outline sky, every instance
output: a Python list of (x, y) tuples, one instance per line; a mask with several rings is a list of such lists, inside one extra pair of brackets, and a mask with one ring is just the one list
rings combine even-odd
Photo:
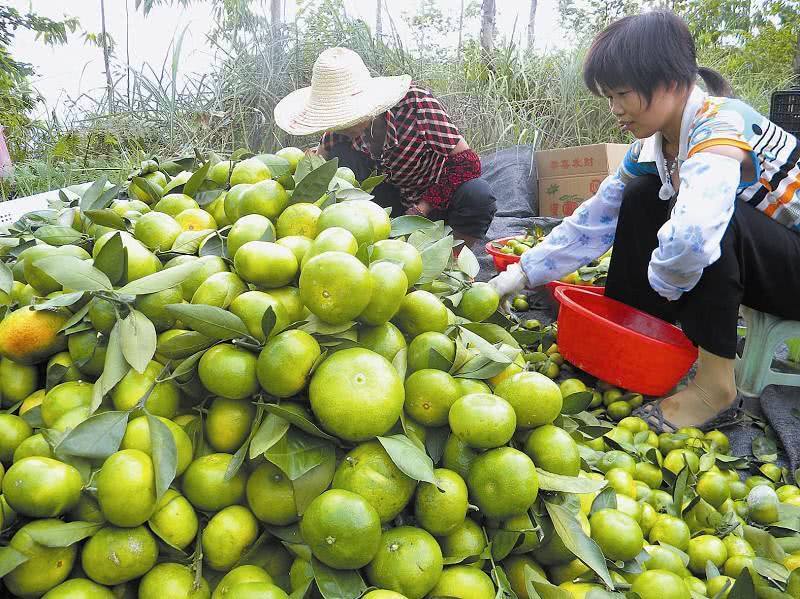
[[(105, 0), (107, 31), (116, 42), (118, 55), (125, 56), (127, 38), (133, 68), (148, 64), (160, 71), (165, 58), (171, 56), (171, 44), (183, 27), (187, 28), (182, 48), (180, 70), (185, 73), (201, 73), (207, 70), (211, 57), (204, 37), (213, 24), (210, 1), (199, 1), (186, 8), (165, 6), (155, 7), (146, 18), (134, 8), (136, 0)], [(18, 33), (13, 44), (13, 53), (16, 59), (33, 64), (36, 72), (34, 85), (45, 101), (40, 110), (63, 112), (66, 101), (85, 95), (98, 96), (105, 83), (103, 59), (100, 48), (85, 42), (80, 32), (72, 34), (66, 46), (48, 47), (34, 39), (34, 35), (24, 31)], [(100, 0), (6, 0), (21, 12), (31, 10), (43, 16), (59, 20), (66, 15), (79, 18), (82, 30), (94, 33), (101, 32)], [(497, 0), (497, 31), (499, 36), (509, 37), (515, 32), (515, 39), (524, 46), (529, 7), (529, 0)], [(556, 0), (539, 0), (536, 28), (536, 48), (541, 49), (564, 47), (565, 37), (558, 24)], [(405, 44), (411, 43), (411, 36), (402, 19), (402, 12), (414, 13), (422, 0), (387, 0), (387, 6)], [(360, 17), (373, 26), (375, 19), (375, 0), (344, 0), (348, 14)], [(457, 14), (461, 0), (436, 0), (443, 10)], [(285, 0), (287, 19), (292, 20), (295, 8), (295, 0)], [(126, 37), (126, 22), (130, 33)], [(269, 2), (262, 2), (268, 10)]]

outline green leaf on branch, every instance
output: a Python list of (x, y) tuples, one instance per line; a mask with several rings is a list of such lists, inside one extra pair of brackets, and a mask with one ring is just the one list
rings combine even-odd
[(406, 236), (416, 231), (429, 231), (435, 229), (437, 225), (433, 221), (421, 216), (404, 215), (391, 220), (391, 228), (390, 237)]
[(52, 298), (40, 303), (34, 304), (33, 307), (36, 310), (44, 310), (71, 306), (78, 301), (82, 299), (84, 292), (80, 291), (79, 292), (69, 293), (65, 293)]
[(770, 463), (777, 461), (777, 455), (778, 453), (776, 440), (763, 433), (761, 433), (752, 440), (752, 454), (758, 461)]
[(472, 346), (480, 352), (480, 355), (500, 364), (508, 365), (513, 362), (519, 352), (518, 348), (514, 348), (514, 355), (510, 357), (500, 349), (479, 335), (473, 332), (468, 327), (459, 327), (459, 334), (462, 341), (466, 346)]
[(306, 155), (298, 162), (294, 176), (297, 183), (298, 183), (310, 173), (325, 164), (325, 159), (319, 155), (314, 154), (310, 155)]
[(312, 567), (316, 583), (319, 590), (324, 599), (357, 599), (366, 591), (367, 587), (357, 570), (339, 570), (331, 568), (323, 564), (315, 558), (312, 561)]
[[(44, 423), (43, 419), (41, 415), (41, 405), (38, 405), (28, 410), (21, 416), (31, 427), (36, 429), (44, 427)], [(63, 366), (62, 364), (57, 366)]]
[(758, 574), (768, 579), (782, 584), (786, 583), (790, 573), (788, 569), (783, 565), (772, 560), (759, 557), (755, 557), (753, 560), (753, 566)]
[(120, 337), (120, 322), (118, 321), (114, 326), (109, 336), (103, 372), (94, 385), (91, 409), (93, 413), (100, 405), (104, 396), (126, 375), (130, 368), (122, 352), (122, 345)]
[(171, 267), (133, 281), (127, 284), (117, 291), (122, 294), (142, 295), (156, 293), (179, 285), (190, 276), (197, 266), (191, 262), (189, 262)]
[(36, 230), (34, 237), (50, 245), (59, 246), (74, 244), (81, 240), (84, 235), (71, 227), (55, 225), (45, 225)]
[(85, 212), (92, 209), (95, 203), (100, 197), (104, 191), (108, 179), (106, 175), (101, 175), (83, 194), (79, 203), (80, 211)]
[(530, 599), (573, 599), (573, 595), (568, 591), (553, 585), (527, 564), (523, 568), (523, 572), (527, 591)]
[(207, 174), (211, 166), (211, 161), (206, 161), (200, 168), (196, 170), (185, 184), (184, 183), (183, 193), (193, 198), (198, 191), (205, 180)]
[(114, 210), (106, 208), (107, 209), (95, 210), (90, 210), (85, 213), (87, 217), (91, 219), (93, 223), (106, 227), (112, 228), (121, 231), (126, 231), (127, 227), (124, 219), (117, 213)]
[(474, 253), (465, 245), (460, 251), (457, 259), (457, 263), (460, 270), (466, 274), (471, 278), (473, 278), (477, 276), (480, 270), (480, 266)]
[(364, 191), (368, 193), (372, 193), (376, 187), (382, 183), (386, 179), (386, 175), (381, 175), (371, 176), (366, 179), (361, 183), (360, 188)]
[(43, 546), (57, 548), (61, 548), (68, 547), (84, 539), (93, 535), (105, 525), (102, 523), (98, 523), (82, 521), (73, 521), (71, 522), (62, 522), (54, 523), (45, 529), (28, 529), (28, 533), (33, 540)]
[(286, 174), (291, 172), (290, 163), (285, 159), (273, 154), (257, 154), (255, 157), (266, 165), (269, 169), (273, 179), (276, 179)]
[(434, 280), (440, 276), (447, 266), (452, 256), (453, 244), (453, 236), (446, 236), (421, 251), (423, 270), (421, 275), (416, 284), (422, 284), (430, 282)]
[(613, 488), (606, 486), (594, 499), (591, 506), (590, 513), (592, 514), (603, 509), (617, 509), (617, 503), (616, 492)]
[(303, 202), (315, 202), (321, 198), (327, 191), (329, 185), (335, 174), (338, 167), (338, 157), (328, 161), (311, 171), (298, 182), (294, 190), (290, 201), (292, 204)]
[(263, 454), (280, 440), (288, 431), (290, 426), (289, 422), (275, 414), (269, 412), (260, 425), (250, 444), (249, 451), (249, 456), (251, 460), (256, 458)]
[(403, 347), (396, 353), (392, 360), (392, 364), (395, 369), (402, 380), (405, 380), (406, 375), (408, 366), (407, 365), (407, 347)]
[(561, 412), (568, 415), (577, 414), (587, 409), (593, 399), (593, 395), (590, 391), (572, 393), (564, 398)]
[(93, 459), (104, 459), (118, 450), (125, 432), (130, 412), (110, 411), (94, 415), (79, 424), (66, 435), (54, 449), (58, 453)]
[(285, 526), (267, 525), (266, 524), (265, 529), (270, 534), (281, 541), (292, 544), (299, 544), (303, 543), (303, 539), (300, 533), (299, 524), (296, 523)]
[(13, 286), (14, 279), (13, 274), (10, 268), (4, 262), (0, 262), (0, 291), (1, 291), (7, 294), (11, 293)]
[(111, 282), (105, 274), (85, 261), (73, 256), (56, 256), (42, 257), (33, 264), (39, 268), (63, 286), (73, 291), (109, 291), (113, 289)]
[(336, 468), (336, 457), (334, 451), (326, 452), (321, 463), (304, 474), (292, 482), (296, 507), (298, 515), (302, 516), (309, 504), (318, 496), (328, 488), (333, 479)]
[(688, 489), (689, 467), (685, 466), (679, 473), (676, 479), (673, 489), (673, 502), (669, 510), (673, 516), (680, 516), (684, 503), (684, 498)]
[(154, 325), (144, 314), (136, 310), (131, 310), (128, 316), (121, 321), (120, 334), (123, 354), (127, 362), (139, 373), (143, 373), (152, 359), (156, 351), (157, 337)]
[(238, 448), (229, 464), (224, 476), (224, 481), (229, 481), (237, 474), (247, 457), (249, 446), (253, 437), (257, 431), (263, 418), (264, 412), (263, 405), (258, 405), (256, 414), (252, 425), (247, 437), (240, 447)]
[(497, 324), (485, 322), (471, 322), (460, 325), (460, 329), (465, 329), (479, 336), (491, 344), (495, 344), (499, 342), (515, 349), (521, 349), (519, 342), (514, 337), (510, 332), (503, 327)]
[(203, 257), (211, 255), (223, 258), (227, 258), (227, 245), (226, 238), (221, 235), (217, 232), (208, 237), (199, 249), (199, 256)]
[(200, 191), (196, 193), (193, 197), (200, 207), (204, 208), (208, 206), (214, 202), (226, 190), (222, 189), (210, 189), (208, 190)]
[(74, 332), (70, 330), (83, 321), (88, 312), (91, 304), (87, 303), (70, 317), (59, 330), (58, 333), (66, 331)]
[(210, 338), (222, 341), (240, 338), (250, 338), (249, 333), (243, 321), (232, 313), (215, 306), (195, 304), (173, 304), (166, 306), (167, 310), (196, 331)]
[(367, 201), (372, 200), (375, 196), (364, 190), (356, 188), (346, 188), (344, 189), (339, 189), (335, 192), (337, 200), (344, 201)]
[(160, 419), (148, 413), (147, 420), (151, 445), (151, 453), (155, 475), (157, 500), (161, 498), (175, 478), (177, 471), (177, 447), (171, 431)]
[(162, 195), (162, 191), (156, 186), (152, 184), (149, 180), (142, 177), (134, 177), (130, 183), (136, 185), (140, 189), (144, 191), (150, 201), (149, 204), (154, 204), (158, 202)]
[(94, 261), (95, 267), (108, 276), (111, 283), (116, 284), (120, 281), (127, 270), (127, 251), (123, 245), (122, 238), (120, 233), (114, 233), (105, 243), (98, 253)]
[(189, 331), (172, 337), (164, 342), (158, 349), (158, 353), (171, 360), (182, 360), (196, 353), (211, 347), (215, 341), (196, 331)]
[(575, 515), (563, 506), (549, 502), (545, 502), (545, 506), (550, 517), (556, 532), (566, 548), (598, 575), (609, 588), (614, 589), (614, 585), (607, 567), (605, 557), (599, 547), (583, 530)]
[(28, 561), (30, 557), (18, 551), (9, 545), (4, 547), (0, 547), (0, 579), (20, 565)]
[(262, 317), (261, 324), (262, 331), (264, 335), (265, 339), (269, 339), (270, 336), (277, 322), (277, 318), (273, 309), (272, 306), (268, 306), (264, 313)]
[(326, 454), (334, 451), (333, 445), (327, 440), (309, 435), (298, 429), (290, 428), (284, 436), (265, 452), (266, 459), (278, 467), (293, 481), (297, 479), (320, 464), (326, 458)]
[(108, 207), (117, 198), (122, 187), (120, 184), (104, 190), (100, 195), (88, 208), (89, 211), (94, 210), (100, 210)]
[(280, 417), (296, 427), (313, 436), (332, 441), (337, 441), (336, 438), (326, 433), (309, 419), (303, 415), (295, 411), (276, 404), (266, 404), (265, 409), (270, 413)]
[(436, 484), (432, 459), (406, 436), (400, 434), (387, 437), (376, 437), (387, 452), (397, 467), (412, 479), (433, 484)]
[(304, 323), (297, 327), (298, 329), (311, 334), (334, 336), (349, 330), (355, 326), (355, 322), (351, 321), (342, 324), (332, 325), (324, 322), (315, 315), (311, 314), (306, 318)]
[(754, 549), (756, 556), (782, 563), (787, 554), (771, 534), (759, 528), (747, 525), (743, 527), (744, 537)]
[(751, 599), (757, 596), (755, 586), (749, 568), (744, 568), (736, 579), (728, 594), (726, 595), (726, 599)]
[(553, 491), (577, 494), (595, 493), (600, 491), (607, 486), (607, 481), (561, 475), (548, 472), (539, 468), (537, 468), (540, 489), (546, 491)]
[(164, 376), (160, 376), (157, 378), (157, 382), (162, 382), (167, 380), (178, 379), (192, 373), (195, 369), (200, 360), (205, 353), (205, 349), (204, 349), (189, 356), (181, 361), (175, 368), (171, 374)]
[(503, 560), (509, 555), (516, 545), (522, 535), (520, 531), (501, 530), (497, 530), (491, 538), (491, 550), (492, 558), (497, 561)]

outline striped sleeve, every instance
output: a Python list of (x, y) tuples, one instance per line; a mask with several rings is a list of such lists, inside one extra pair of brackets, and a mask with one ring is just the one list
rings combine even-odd
[(737, 100), (722, 98), (709, 97), (698, 111), (690, 129), (688, 143), (688, 153), (689, 157), (707, 148), (717, 146), (734, 146), (752, 154), (753, 148), (748, 140), (748, 123), (764, 119), (747, 105)]
[(429, 92), (418, 88), (415, 94), (415, 113), (417, 128), (433, 151), (440, 154), (449, 155), (458, 144), (462, 137), (458, 129), (451, 119), (440, 101)]
[(618, 169), (617, 174), (618, 178), (625, 184), (637, 177), (645, 175), (658, 175), (658, 171), (654, 163), (639, 163), (639, 157), (642, 146), (642, 141), (637, 139), (628, 149), (623, 160)]

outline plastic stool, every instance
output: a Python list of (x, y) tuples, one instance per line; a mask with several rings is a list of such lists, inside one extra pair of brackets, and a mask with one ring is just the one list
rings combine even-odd
[(746, 322), (747, 330), (743, 355), (736, 358), (736, 384), (740, 393), (749, 397), (759, 397), (766, 386), (775, 384), (800, 387), (800, 374), (781, 373), (773, 370), (771, 366), (775, 351), (779, 344), (790, 338), (800, 337), (800, 321), (783, 320), (773, 315), (757, 311), (742, 305), (741, 312)]

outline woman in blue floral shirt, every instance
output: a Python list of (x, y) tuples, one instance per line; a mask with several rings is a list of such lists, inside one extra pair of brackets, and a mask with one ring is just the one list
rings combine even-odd
[[(606, 295), (670, 322), (679, 322), (687, 336), (700, 348), (696, 376), (686, 388), (659, 403), (664, 419), (676, 427), (700, 424), (730, 406), (736, 398), (734, 371), (739, 304), (789, 319), (800, 319), (800, 142), (741, 101), (731, 98), (731, 88), (717, 72), (697, 66), (694, 43), (684, 21), (669, 11), (654, 11), (618, 20), (596, 37), (584, 64), (584, 82), (594, 92), (605, 97), (621, 128), (636, 137), (617, 173), (606, 178), (596, 194), (553, 230), (543, 243), (524, 254), (520, 268), (511, 269), (491, 282), (502, 295), (557, 279), (596, 258), (615, 245), (606, 286)], [(705, 82), (708, 93), (695, 85), (698, 74)]]

